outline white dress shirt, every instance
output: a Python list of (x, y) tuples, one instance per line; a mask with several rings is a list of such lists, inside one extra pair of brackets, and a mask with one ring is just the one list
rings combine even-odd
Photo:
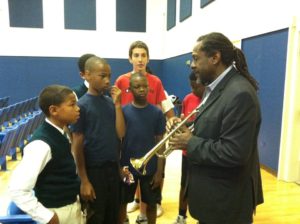
[[(35, 220), (40, 223), (48, 223), (53, 216), (54, 212), (48, 209), (41, 204), (35, 196), (33, 190), (39, 175), (45, 167), (52, 157), (51, 152), (50, 146), (42, 140), (34, 140), (24, 147), (24, 155), (20, 163), (16, 168), (13, 173), (9, 185), (9, 190), (11, 198), (16, 204), (20, 208), (25, 212), (31, 216)], [(50, 121), (46, 118), (46, 122), (56, 128), (63, 135), (64, 131), (60, 128), (55, 125)]]

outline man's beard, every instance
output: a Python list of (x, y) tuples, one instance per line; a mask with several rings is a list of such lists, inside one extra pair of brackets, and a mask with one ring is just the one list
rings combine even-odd
[(211, 82), (211, 81), (205, 78), (199, 76), (201, 75), (198, 73), (196, 73), (196, 77), (197, 77), (196, 83), (200, 84), (201, 83), (203, 84), (201, 85), (208, 86)]

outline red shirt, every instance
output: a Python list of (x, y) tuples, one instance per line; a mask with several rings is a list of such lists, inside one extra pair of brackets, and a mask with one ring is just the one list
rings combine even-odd
[[(183, 113), (185, 117), (189, 115), (201, 102), (202, 99), (194, 94), (195, 93), (191, 93), (187, 95), (186, 95), (182, 103), (182, 113)], [(192, 116), (189, 120), (189, 121), (193, 121), (195, 118), (195, 116)], [(184, 150), (182, 151), (183, 155), (186, 155), (186, 150)]]
[[(157, 76), (147, 73), (146, 72), (147, 81), (148, 79), (149, 91), (147, 97), (147, 99), (150, 104), (157, 105), (161, 103), (162, 101), (166, 99), (163, 86), (161, 81)], [(116, 86), (120, 89), (121, 89), (121, 105), (125, 105), (132, 102), (133, 100), (133, 96), (130, 90), (129, 89), (129, 82), (131, 74), (131, 71), (130, 73), (124, 74), (118, 77), (115, 83)]]

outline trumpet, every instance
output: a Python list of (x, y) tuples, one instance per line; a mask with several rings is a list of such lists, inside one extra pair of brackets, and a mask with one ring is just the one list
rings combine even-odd
[(177, 126), (173, 129), (159, 142), (147, 153), (142, 157), (140, 158), (130, 158), (130, 162), (134, 169), (136, 170), (143, 175), (146, 175), (146, 167), (151, 158), (156, 155), (160, 158), (167, 158), (169, 154), (175, 150), (170, 147), (169, 147), (161, 154), (157, 153), (176, 132), (180, 131), (179, 129), (195, 114), (200, 111), (198, 106), (197, 108), (192, 111), (186, 118), (176, 125)]

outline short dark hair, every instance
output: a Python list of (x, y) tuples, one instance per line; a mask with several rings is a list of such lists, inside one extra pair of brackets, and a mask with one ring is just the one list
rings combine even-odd
[(85, 69), (83, 70), (86, 70), (93, 71), (95, 64), (99, 62), (100, 63), (106, 65), (108, 65), (108, 62), (103, 58), (101, 58), (97, 56), (93, 56), (91, 57), (87, 60), (85, 64)]
[(73, 91), (68, 87), (61, 85), (51, 85), (46, 87), (41, 91), (41, 92), (39, 96), (39, 106), (44, 114), (47, 116), (45, 117), (49, 117), (50, 115), (49, 107), (52, 105), (54, 105), (58, 106), (65, 101), (65, 100), (69, 95), (73, 93)]
[(148, 81), (146, 77), (146, 76), (139, 72), (134, 72), (136, 73), (131, 74), (129, 81), (130, 81), (130, 86), (132, 86), (132, 81), (136, 78), (138, 77), (146, 79), (147, 83)]
[(132, 55), (133, 49), (138, 48), (140, 48), (145, 49), (148, 57), (149, 59), (149, 50), (147, 45), (145, 45), (147, 44), (141, 41), (136, 41), (134, 42), (130, 45), (129, 52), (129, 56), (131, 59)]
[(85, 54), (81, 56), (78, 60), (77, 65), (78, 63), (78, 67), (80, 72), (84, 72), (85, 68), (85, 64), (88, 59), (96, 55), (92, 54), (88, 54), (90, 53), (86, 54)]

